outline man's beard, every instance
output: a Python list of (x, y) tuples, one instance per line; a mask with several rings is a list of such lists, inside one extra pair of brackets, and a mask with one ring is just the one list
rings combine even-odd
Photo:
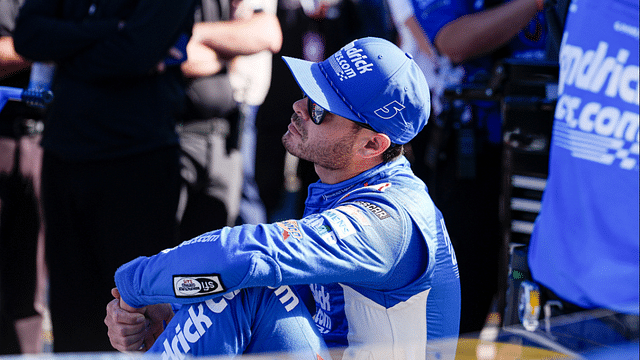
[(296, 144), (293, 140), (288, 139), (286, 133), (282, 138), (282, 142), (286, 150), (291, 154), (301, 159), (309, 161), (318, 166), (332, 170), (338, 170), (344, 168), (349, 162), (355, 140), (352, 132), (348, 132), (342, 137), (336, 140), (332, 143), (324, 142), (308, 143), (308, 132), (302, 125), (302, 120), (295, 113), (292, 120), (296, 128), (300, 134), (300, 142)]

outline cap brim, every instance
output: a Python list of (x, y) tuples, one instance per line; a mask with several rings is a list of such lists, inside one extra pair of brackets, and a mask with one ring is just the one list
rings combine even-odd
[(363, 122), (346, 104), (335, 91), (319, 67), (318, 63), (290, 57), (282, 56), (283, 59), (289, 68), (302, 91), (312, 100), (321, 107), (330, 112), (354, 121)]

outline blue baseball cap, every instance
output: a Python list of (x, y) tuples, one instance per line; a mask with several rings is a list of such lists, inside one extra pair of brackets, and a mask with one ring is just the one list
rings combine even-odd
[(348, 44), (324, 61), (317, 63), (284, 56), (283, 58), (303, 92), (313, 101), (326, 110), (353, 121), (367, 124), (376, 131), (387, 135), (393, 143), (404, 144), (410, 141), (426, 124), (430, 114), (430, 96), (428, 84), (423, 73), (410, 55), (404, 52), (391, 42), (380, 38), (368, 37), (355, 40)]

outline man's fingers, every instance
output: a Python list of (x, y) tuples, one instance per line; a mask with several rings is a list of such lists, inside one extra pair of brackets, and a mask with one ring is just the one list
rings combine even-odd
[(120, 351), (139, 351), (143, 346), (143, 342), (147, 333), (146, 328), (147, 326), (144, 315), (137, 313), (131, 313), (124, 310), (119, 307), (119, 299), (116, 298), (107, 305), (107, 314), (104, 321), (108, 328), (107, 334), (113, 347)]
[[(145, 346), (144, 345), (144, 338), (126, 347), (128, 348), (127, 349), (126, 351), (142, 351)], [(145, 351), (149, 349), (144, 349)]]
[(130, 329), (124, 330), (121, 328), (113, 328), (109, 328), (107, 333), (112, 343), (115, 343), (125, 347), (128, 347), (133, 345), (138, 344), (138, 348), (132, 350), (137, 350), (142, 341), (145, 339), (147, 333), (145, 329), (139, 330)]
[(111, 292), (112, 296), (116, 299), (120, 299), (121, 297), (118, 289), (114, 287), (115, 288), (112, 288)]
[(146, 343), (151, 344), (155, 341), (156, 338), (160, 336), (164, 330), (164, 325), (160, 322), (150, 322), (147, 327), (148, 337), (152, 337), (152, 341), (151, 342), (147, 341)]
[(144, 342), (144, 336), (128, 337), (124, 337), (116, 336), (112, 333), (110, 329), (108, 333), (109, 338), (112, 346), (117, 350), (122, 352), (131, 351), (139, 351), (143, 348)]
[(124, 338), (128, 338), (133, 337), (133, 338), (144, 337), (144, 332), (146, 331), (145, 327), (143, 322), (143, 324), (133, 325), (128, 325), (118, 324), (109, 327), (109, 333), (116, 337)]
[(117, 289), (113, 288), (112, 291), (114, 298), (107, 306), (107, 314), (104, 321), (108, 328), (108, 335), (112, 346), (119, 351), (135, 351), (148, 350), (154, 343), (156, 339), (162, 332), (164, 323), (169, 322), (173, 315), (172, 307), (168, 304), (161, 304), (153, 305), (137, 309), (131, 307), (124, 302)]
[(159, 335), (154, 334), (153, 332), (148, 329), (147, 329), (145, 334), (144, 341), (144, 349), (145, 351), (149, 350), (156, 340)]
[(146, 307), (139, 308), (135, 308), (128, 305), (124, 300), (125, 299), (120, 298), (119, 301), (119, 307), (124, 310), (131, 313), (135, 313), (144, 314), (146, 310)]
[(144, 328), (144, 324), (145, 318), (143, 314), (131, 312), (122, 309), (119, 305), (119, 300), (114, 298), (107, 306), (107, 319), (113, 319), (112, 323), (117, 324), (115, 323), (130, 325), (139, 325)]

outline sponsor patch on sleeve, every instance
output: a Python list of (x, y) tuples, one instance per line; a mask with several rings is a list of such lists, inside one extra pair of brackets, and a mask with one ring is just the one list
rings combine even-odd
[(340, 240), (348, 236), (355, 234), (356, 230), (347, 217), (342, 213), (334, 209), (330, 209), (322, 213), (329, 223), (335, 234)]
[(355, 206), (351, 205), (344, 205), (336, 208), (336, 210), (342, 211), (343, 212), (353, 217), (359, 224), (363, 225), (370, 226), (371, 224), (369, 220), (365, 215), (363, 211)]
[(337, 242), (337, 238), (331, 227), (326, 220), (322, 217), (318, 215), (313, 215), (300, 221), (305, 223), (329, 245), (335, 245)]
[(332, 229), (329, 225), (324, 224), (316, 228), (317, 233), (321, 236), (324, 241), (330, 245), (333, 245), (337, 243), (337, 239), (336, 235)]
[(302, 240), (303, 236), (298, 224), (296, 220), (285, 220), (287, 221), (278, 222), (275, 224), (283, 230), (283, 238), (285, 242), (291, 237), (297, 240)]
[(219, 274), (210, 274), (206, 275), (173, 275), (173, 287), (175, 296), (179, 298), (192, 297), (196, 297), (225, 292), (226, 290), (221, 281)]
[(359, 205), (370, 211), (377, 217), (381, 220), (383, 220), (389, 218), (390, 216), (386, 211), (377, 205), (368, 202), (362, 201), (356, 201), (354, 203)]

